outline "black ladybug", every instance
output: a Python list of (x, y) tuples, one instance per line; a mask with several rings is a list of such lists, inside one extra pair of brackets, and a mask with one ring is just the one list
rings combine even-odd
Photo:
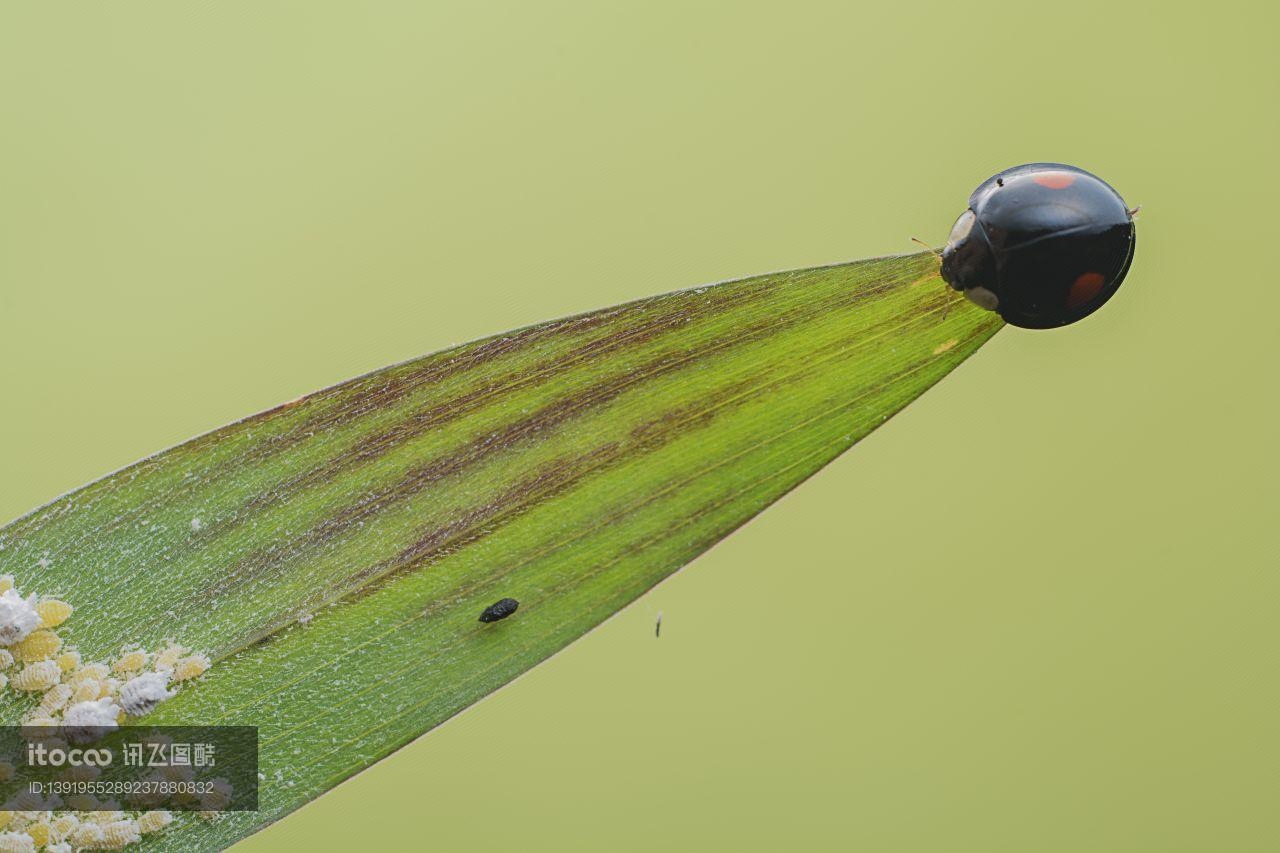
[(1136, 243), (1133, 213), (1112, 186), (1082, 169), (1057, 163), (1034, 163), (1011, 168), (988, 179), (971, 194), (968, 208), (956, 222), (942, 254), (941, 276), (954, 288), (983, 308), (997, 311), (1008, 323), (1025, 328), (1052, 328), (1076, 322), (1098, 309), (1117, 291), (1129, 268)]

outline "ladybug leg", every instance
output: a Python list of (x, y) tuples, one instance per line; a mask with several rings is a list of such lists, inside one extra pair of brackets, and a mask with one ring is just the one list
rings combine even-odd
[(944, 322), (949, 314), (950, 308), (952, 305), (965, 298), (962, 293), (956, 292), (949, 289), (948, 300), (945, 305), (940, 321), (940, 323)]

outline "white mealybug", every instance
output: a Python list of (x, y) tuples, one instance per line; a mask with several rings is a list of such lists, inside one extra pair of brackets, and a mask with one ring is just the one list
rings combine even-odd
[(65, 799), (65, 807), (78, 812), (90, 812), (99, 808), (99, 803), (96, 797), (91, 794), (70, 794)]
[(87, 819), (100, 825), (104, 825), (125, 819), (125, 815), (123, 811), (119, 810), (118, 804), (111, 800), (100, 803), (100, 808), (89, 815)]
[(234, 790), (229, 781), (220, 777), (212, 780), (209, 784), (209, 790), (200, 797), (200, 805), (202, 810), (209, 811), (218, 811), (226, 809), (231, 803)]
[(11, 652), (7, 649), (0, 649), (0, 669), (7, 669), (14, 664), (15, 660)]
[(62, 841), (45, 846), (45, 853), (74, 853), (74, 850), (69, 843)]
[[(165, 778), (155, 770), (141, 780), (142, 784), (135, 793), (129, 795), (130, 804), (138, 808), (148, 808), (165, 803), (170, 798), (165, 792)], [(151, 831), (144, 828), (143, 832)]]
[(52, 820), (51, 825), (52, 836), (57, 840), (64, 840), (79, 825), (80, 821), (76, 815), (72, 814), (62, 814)]
[(72, 682), (69, 686), (73, 687), (74, 691), (70, 701), (74, 704), (98, 699), (102, 693), (102, 682), (94, 679), (83, 679), (83, 680)]
[(13, 676), (10, 682), (14, 689), (22, 691), (44, 691), (59, 683), (63, 673), (55, 661), (40, 661), (33, 663), (27, 664), (24, 669)]
[(125, 682), (119, 692), (119, 703), (126, 713), (132, 716), (142, 716), (149, 713), (163, 701), (175, 695), (174, 691), (167, 690), (170, 674), (167, 670), (141, 674)]
[(169, 825), (174, 819), (172, 814), (166, 810), (156, 810), (154, 811), (148, 811), (139, 816), (138, 821), (140, 831), (145, 834), (160, 831)]
[(115, 821), (102, 826), (102, 839), (101, 846), (107, 849), (118, 849), (141, 840), (141, 835), (137, 821), (130, 819)]
[(75, 743), (86, 743), (100, 739), (105, 733), (118, 727), (117, 720), (120, 713), (119, 707), (110, 699), (80, 702), (67, 709), (63, 718), (63, 729), (67, 739)]
[[(174, 765), (170, 764), (159, 769), (159, 773), (163, 778), (173, 782), (185, 782), (192, 781), (195, 777), (195, 771), (190, 765)], [(176, 802), (180, 794), (175, 794), (174, 798)]]
[(30, 740), (47, 740), (55, 738), (58, 732), (59, 721), (47, 714), (38, 711), (26, 718), (22, 724), (24, 728), (23, 736)]
[(64, 708), (72, 697), (73, 690), (70, 685), (58, 684), (50, 688), (42, 697), (40, 703), (40, 709), (47, 714), (52, 714)]
[(58, 776), (59, 781), (74, 782), (90, 782), (98, 778), (101, 774), (101, 769), (93, 765), (80, 764), (68, 767), (61, 772)]
[(24, 813), (33, 812), (43, 809), (44, 801), (40, 795), (30, 790), (23, 790), (15, 794), (6, 805), (10, 805), (15, 813), (15, 818), (23, 818), (23, 824), (29, 823), (33, 819), (33, 815)]
[[(103, 839), (103, 829), (93, 822), (85, 822), (76, 827), (68, 837), (68, 841), (77, 849), (93, 849), (101, 847)], [(71, 802), (69, 797), (68, 804)]]
[(35, 853), (35, 843), (33, 838), (25, 832), (1, 832), (0, 837), (0, 853)]
[(9, 646), (23, 639), (39, 627), (40, 617), (36, 609), (37, 598), (34, 594), (25, 600), (13, 589), (9, 589), (0, 594), (0, 645)]

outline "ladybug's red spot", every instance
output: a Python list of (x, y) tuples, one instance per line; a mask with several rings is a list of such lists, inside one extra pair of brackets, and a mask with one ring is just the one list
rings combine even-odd
[(1105, 276), (1096, 272), (1086, 272), (1078, 277), (1072, 285), (1068, 295), (1067, 303), (1069, 308), (1073, 309), (1077, 308), (1093, 299), (1101, 290), (1105, 282)]
[(1067, 187), (1074, 183), (1076, 179), (1076, 175), (1072, 173), (1059, 171), (1049, 171), (1036, 174), (1033, 177), (1034, 182), (1042, 186), (1052, 189), (1062, 189)]

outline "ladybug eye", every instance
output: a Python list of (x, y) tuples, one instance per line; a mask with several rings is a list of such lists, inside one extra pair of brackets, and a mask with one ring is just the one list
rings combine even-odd
[(956, 221), (951, 231), (948, 242), (952, 244), (957, 244), (968, 236), (976, 219), (976, 217), (972, 209), (967, 209)]

